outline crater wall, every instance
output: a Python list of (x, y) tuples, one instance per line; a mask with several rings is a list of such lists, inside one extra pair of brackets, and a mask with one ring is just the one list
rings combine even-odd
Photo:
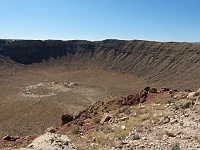
[(184, 89), (188, 88), (197, 89), (200, 85), (200, 44), (171, 42), (165, 43), (149, 41), (131, 40), (133, 41), (117, 40), (108, 40), (91, 42), (89, 41), (74, 40), (70, 41), (48, 40), (44, 41), (36, 40), (0, 40), (0, 57), (8, 57), (17, 63), (29, 65), (33, 63), (38, 63), (38, 65), (45, 60), (47, 61), (51, 58), (58, 60), (62, 57), (64, 59), (63, 64), (71, 67), (75, 66), (82, 67), (94, 67), (96, 66), (104, 69), (108, 69), (120, 72), (133, 74), (145, 78), (151, 83), (155, 83), (161, 86), (167, 86), (175, 88), (180, 88)]

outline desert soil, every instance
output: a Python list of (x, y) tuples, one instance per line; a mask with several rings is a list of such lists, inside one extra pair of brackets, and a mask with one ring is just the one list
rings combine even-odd
[[(78, 69), (74, 70), (59, 66), (43, 67), (35, 67), (34, 65), (26, 66), (9, 65), (7, 66), (1, 66), (0, 89), (0, 137), (2, 137), (6, 134), (15, 135), (26, 135), (34, 133), (39, 134), (43, 133), (46, 128), (50, 126), (59, 126), (61, 123), (61, 115), (68, 113), (75, 114), (84, 109), (93, 102), (104, 99), (108, 96), (122, 96), (140, 91), (147, 85), (146, 80), (131, 75), (115, 73), (114, 72), (97, 69), (88, 69), (84, 70)], [(50, 92), (56, 92), (56, 95), (46, 96), (27, 96), (22, 94), (28, 87), (39, 84), (49, 84), (53, 82), (58, 82), (66, 90), (61, 90), (55, 89)], [(77, 83), (77, 86), (68, 89), (62, 85), (65, 83)], [(43, 90), (38, 88), (36, 92), (42, 95)]]

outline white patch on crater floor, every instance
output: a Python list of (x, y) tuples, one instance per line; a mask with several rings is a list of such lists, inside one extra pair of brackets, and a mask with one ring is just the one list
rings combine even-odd
[(23, 90), (19, 93), (23, 95), (23, 96), (30, 97), (41, 97), (52, 96), (56, 95), (61, 92), (64, 92), (69, 91), (76, 86), (78, 85), (75, 83), (62, 82), (56, 81), (57, 82), (43, 83), (39, 83), (34, 85), (28, 86)]

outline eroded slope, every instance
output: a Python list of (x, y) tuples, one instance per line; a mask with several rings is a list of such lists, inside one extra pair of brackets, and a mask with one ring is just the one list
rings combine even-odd
[[(30, 41), (15, 41), (1, 40), (0, 49), (0, 54), (4, 57), (8, 56), (8, 57), (17, 62), (23, 64), (30, 64), (37, 63), (38, 66), (42, 65), (64, 65), (70, 68), (87, 68), (96, 67), (105, 69), (109, 69), (120, 72), (128, 73), (144, 77), (150, 82), (156, 83), (162, 86), (168, 86), (174, 88), (178, 88), (185, 89), (186, 87), (195, 90), (200, 84), (199, 76), (200, 76), (200, 44), (170, 42), (166, 43), (143, 41), (133, 40), (135, 41), (111, 40), (107, 40), (95, 42), (83, 41)], [(45, 59), (48, 63), (45, 64)]]

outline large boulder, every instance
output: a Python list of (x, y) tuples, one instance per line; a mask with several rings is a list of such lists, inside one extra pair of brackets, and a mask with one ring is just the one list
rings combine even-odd
[(71, 122), (73, 120), (73, 116), (68, 114), (64, 114), (66, 115), (62, 115), (61, 119), (62, 121), (61, 127), (62, 126), (67, 123)]
[(150, 88), (149, 93), (158, 93), (157, 89), (155, 88)]
[(112, 116), (110, 114), (106, 113), (104, 113), (104, 114), (101, 120), (100, 119), (100, 124), (104, 124), (104, 122), (109, 121)]
[(139, 93), (131, 95), (129, 95), (123, 99), (122, 104), (123, 105), (139, 105), (137, 104), (145, 102), (149, 92), (150, 88), (149, 86), (147, 87)]
[(129, 95), (125, 98), (124, 99), (122, 103), (122, 105), (136, 105), (140, 103), (140, 95), (139, 94), (135, 94), (133, 95)]
[(3, 140), (11, 141), (15, 141), (19, 139), (21, 137), (17, 136), (13, 136), (7, 135), (3, 137)]
[(195, 92), (190, 92), (187, 97), (187, 99), (198, 100), (200, 99), (200, 88)]
[(41, 150), (39, 149), (44, 150), (77, 150), (77, 148), (71, 141), (68, 137), (67, 135), (62, 135), (49, 132), (48, 132), (44, 134), (35, 139), (32, 143), (27, 146), (27, 148), (22, 148), (22, 150)]

